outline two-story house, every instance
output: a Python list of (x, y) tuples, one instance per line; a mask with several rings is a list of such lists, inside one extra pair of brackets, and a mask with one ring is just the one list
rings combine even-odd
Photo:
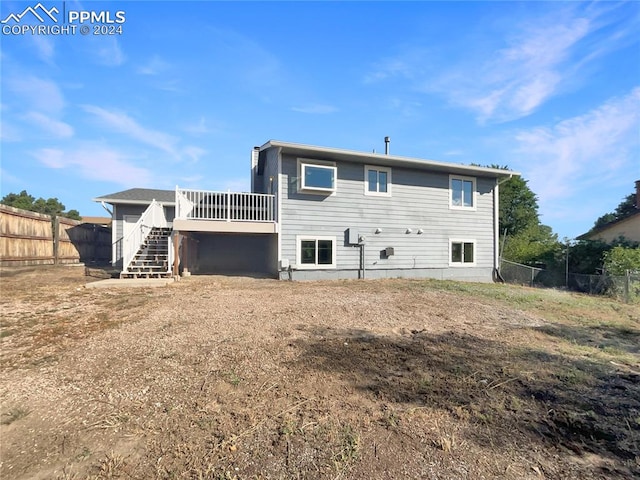
[(178, 188), (174, 191), (133, 189), (93, 199), (113, 206), (113, 264), (122, 267), (122, 276), (151, 276), (177, 274), (180, 269), (204, 273), (262, 274), (283, 279), (307, 279), (414, 277), (491, 281), (498, 265), (498, 184), (518, 173), (504, 170), (275, 141), (269, 141), (251, 153), (251, 193), (217, 192)]

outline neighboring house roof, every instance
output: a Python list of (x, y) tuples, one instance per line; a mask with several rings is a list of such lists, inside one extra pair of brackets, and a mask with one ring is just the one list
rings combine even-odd
[(113, 220), (109, 217), (95, 216), (82, 216), (82, 222), (85, 223), (100, 225), (106, 226), (110, 226)]
[(322, 159), (373, 164), (387, 166), (400, 166), (408, 168), (421, 169), (465, 175), (484, 177), (501, 177), (520, 176), (518, 172), (506, 170), (475, 166), (469, 166), (452, 163), (375, 153), (370, 153), (340, 149), (284, 142), (275, 140), (271, 140), (260, 147), (260, 151), (272, 148), (280, 148), (283, 153), (301, 156), (315, 156)]
[(103, 202), (113, 204), (125, 204), (148, 205), (154, 200), (162, 203), (166, 205), (175, 205), (175, 191), (173, 190), (147, 189), (141, 188), (133, 188), (131, 189), (102, 196), (94, 198), (93, 201)]
[(593, 229), (590, 231), (577, 237), (578, 240), (601, 240), (605, 242), (611, 242), (617, 239), (621, 236), (628, 240), (640, 242), (640, 210), (626, 217)]

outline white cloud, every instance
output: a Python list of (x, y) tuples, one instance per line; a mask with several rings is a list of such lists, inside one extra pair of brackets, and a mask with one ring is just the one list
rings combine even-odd
[(107, 127), (115, 131), (126, 135), (142, 143), (159, 149), (175, 157), (179, 156), (176, 148), (177, 138), (162, 132), (144, 127), (125, 113), (107, 110), (96, 106), (88, 105), (81, 107), (87, 112), (94, 115)]
[(5, 118), (0, 119), (0, 140), (3, 142), (16, 142), (21, 141), (23, 136), (19, 129), (12, 125), (7, 122)]
[(207, 125), (207, 121), (203, 115), (198, 121), (190, 124), (185, 125), (183, 128), (184, 131), (192, 135), (197, 136), (204, 135), (211, 132), (211, 129)]
[[(435, 51), (418, 45), (410, 47), (395, 57), (380, 61), (363, 79), (364, 83), (370, 84), (394, 79), (408, 82), (412, 89), (425, 93), (434, 93), (445, 97), (453, 104), (474, 112), (479, 122), (504, 122), (528, 116), (551, 98), (569, 88), (572, 82), (580, 82), (586, 66), (606, 53), (628, 45), (629, 38), (636, 38), (630, 25), (633, 21), (624, 19), (615, 9), (597, 6), (584, 8), (579, 4), (563, 4), (562, 7), (545, 8), (545, 13), (528, 15), (525, 20), (505, 22), (494, 21), (492, 25), (508, 25), (492, 32), (489, 24), (486, 29), (492, 36), (482, 37), (475, 49), (472, 42), (461, 59), (452, 63), (446, 52)], [(496, 39), (501, 42), (491, 48), (486, 44)], [(532, 11), (538, 12), (542, 9), (532, 7)]]
[(107, 66), (113, 67), (122, 65), (125, 62), (126, 58), (122, 50), (118, 41), (115, 37), (109, 37), (103, 36), (93, 43), (92, 51), (96, 56), (97, 63)]
[(395, 58), (388, 58), (376, 63), (372, 71), (364, 75), (364, 83), (369, 84), (396, 78), (404, 78), (413, 80), (417, 80), (425, 74), (422, 68), (426, 60), (433, 56), (429, 49), (414, 46)]
[(127, 160), (126, 156), (119, 152), (99, 145), (89, 145), (73, 149), (61, 150), (63, 149), (46, 148), (35, 151), (31, 154), (46, 167), (54, 169), (70, 169), (78, 173), (81, 177), (93, 180), (109, 181), (126, 186), (134, 185), (139, 186), (146, 186), (150, 184), (151, 174), (148, 170), (131, 164)]
[(309, 104), (302, 106), (296, 107), (292, 107), (291, 110), (296, 112), (310, 114), (329, 114), (338, 111), (336, 107), (330, 105), (318, 104)]
[(140, 65), (137, 69), (137, 73), (144, 75), (148, 75), (153, 76), (158, 75), (168, 69), (170, 65), (159, 57), (160, 56), (154, 55), (146, 64)]
[(26, 76), (13, 77), (8, 80), (8, 89), (23, 99), (24, 103), (36, 110), (43, 111), (50, 113), (58, 113), (62, 111), (65, 105), (65, 101), (62, 92), (56, 83), (49, 80), (42, 79), (31, 75), (24, 75)]
[(461, 156), (465, 154), (466, 153), (462, 150), (456, 149), (452, 150), (446, 151), (443, 153), (443, 155), (448, 156)]
[(631, 184), (640, 174), (640, 166), (637, 155), (640, 148), (640, 86), (623, 97), (611, 99), (600, 106), (583, 115), (564, 120), (551, 127), (540, 127), (518, 132), (515, 137), (518, 147), (514, 155), (518, 160), (516, 167), (520, 168), (530, 181), (532, 189), (539, 195), (541, 210), (547, 210), (549, 216), (560, 218), (562, 211), (552, 207), (575, 195), (583, 199), (585, 205), (598, 201), (597, 192), (613, 182)]
[(37, 126), (47, 133), (57, 138), (71, 138), (74, 134), (74, 129), (69, 124), (52, 118), (39, 112), (32, 111), (25, 114), (23, 118), (32, 124)]
[(195, 146), (187, 146), (182, 149), (182, 153), (187, 157), (194, 163), (199, 161), (201, 157), (207, 153), (207, 151), (199, 147)]
[(45, 35), (30, 35), (30, 37), (36, 50), (38, 57), (45, 62), (51, 64), (55, 55), (55, 48), (53, 38)]
[(190, 187), (197, 188), (201, 188), (205, 177), (200, 174), (196, 174), (196, 175), (181, 177), (179, 180), (181, 186), (186, 188)]
[(527, 116), (560, 91), (565, 81), (575, 73), (571, 63), (579, 43), (595, 29), (591, 20), (583, 16), (574, 16), (570, 13), (559, 11), (551, 17), (533, 18), (517, 25), (516, 33), (506, 33), (505, 46), (478, 58), (469, 58), (433, 79), (423, 80), (423, 91), (440, 93), (455, 104), (471, 110), (476, 113), (479, 122), (503, 122)]
[(2, 184), (4, 184), (5, 189), (6, 187), (7, 182), (8, 183), (16, 185), (24, 185), (25, 183), (23, 180), (16, 176), (8, 172), (7, 170), (0, 167), (0, 179), (2, 180)]
[(570, 55), (572, 48), (590, 32), (590, 21), (584, 18), (574, 18), (564, 21), (551, 21), (546, 19), (540, 23), (523, 27), (523, 32), (515, 38), (509, 40), (509, 47), (493, 53), (494, 59), (483, 64), (479, 75), (473, 77), (471, 82), (450, 86), (451, 99), (456, 103), (474, 110), (479, 114), (479, 121), (485, 121), (491, 119), (502, 121), (527, 116), (554, 94), (556, 94), (566, 69), (563, 64)]

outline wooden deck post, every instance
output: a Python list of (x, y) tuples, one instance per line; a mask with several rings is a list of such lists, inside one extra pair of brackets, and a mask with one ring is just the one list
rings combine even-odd
[(179, 232), (174, 230), (173, 245), (174, 251), (173, 276), (178, 276), (179, 272)]
[(183, 271), (188, 271), (189, 261), (189, 251), (188, 246), (190, 241), (190, 237), (186, 235), (185, 240), (183, 247), (183, 254), (184, 260)]

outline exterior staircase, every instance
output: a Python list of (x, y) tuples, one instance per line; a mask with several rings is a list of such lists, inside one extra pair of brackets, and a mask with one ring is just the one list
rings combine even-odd
[(172, 229), (168, 228), (153, 227), (125, 270), (121, 272), (120, 278), (167, 278), (171, 277), (171, 266), (169, 263), (169, 239)]

